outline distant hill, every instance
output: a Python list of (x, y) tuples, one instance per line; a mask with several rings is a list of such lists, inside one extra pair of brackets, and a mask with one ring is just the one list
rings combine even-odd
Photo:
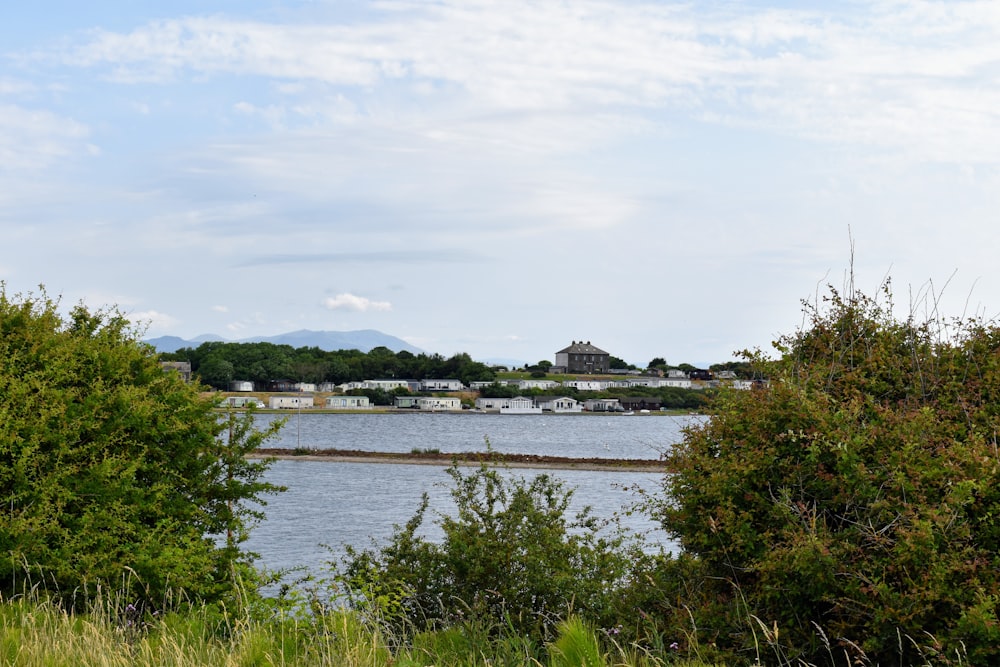
[(397, 353), (404, 350), (417, 354), (424, 352), (396, 337), (374, 330), (343, 331), (345, 332), (300, 330), (273, 336), (262, 336), (233, 340), (229, 340), (213, 334), (205, 334), (189, 340), (173, 336), (165, 336), (144, 340), (159, 352), (169, 353), (185, 347), (196, 348), (204, 342), (212, 341), (242, 343), (266, 342), (280, 345), (287, 344), (294, 348), (315, 347), (328, 351), (355, 349), (366, 353), (376, 347), (385, 347)]

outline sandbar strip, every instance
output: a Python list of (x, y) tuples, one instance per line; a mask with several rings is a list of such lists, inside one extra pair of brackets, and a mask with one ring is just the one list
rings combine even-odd
[(477, 466), (484, 464), (501, 467), (529, 469), (555, 469), (624, 472), (666, 472), (665, 462), (655, 460), (577, 458), (520, 454), (501, 454), (494, 452), (473, 452), (451, 453), (428, 452), (394, 453), (331, 449), (298, 451), (286, 449), (269, 448), (256, 450), (249, 458), (270, 458), (282, 460), (316, 461), (346, 463), (372, 463), (449, 466), (453, 463), (464, 466)]

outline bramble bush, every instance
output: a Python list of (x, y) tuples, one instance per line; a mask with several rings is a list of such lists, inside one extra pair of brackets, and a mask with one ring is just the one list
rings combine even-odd
[(757, 390), (724, 392), (714, 400), (711, 419), (691, 429), (667, 457), (668, 470), (657, 514), (665, 528), (698, 563), (697, 595), (680, 604), (660, 602), (662, 616), (694, 629), (696, 642), (742, 659), (761, 659), (762, 645), (787, 662), (833, 663), (907, 664), (929, 659), (984, 664), (1000, 664), (1000, 625), (997, 618), (1000, 578), (1000, 327), (977, 319), (895, 318), (888, 281), (877, 298), (831, 289), (821, 302), (806, 305), (806, 326), (774, 343), (780, 358), (770, 360), (757, 353), (746, 355), (770, 382)]
[(599, 623), (606, 620), (616, 587), (627, 572), (629, 557), (621, 534), (601, 535), (601, 526), (585, 509), (571, 518), (568, 508), (573, 492), (552, 476), (540, 473), (529, 480), (483, 465), (466, 474), (456, 464), (449, 468), (457, 514), (438, 517), (444, 536), (440, 542), (430, 542), (419, 534), (427, 508), (427, 496), (407, 525), (397, 528), (388, 544), (361, 551), (349, 549), (339, 579), (353, 595), (354, 603), (375, 613), (397, 630), (418, 631), (456, 626), (481, 627), (538, 641), (551, 638), (557, 622), (573, 613)]
[(3, 512), (0, 522), (0, 597), (10, 598), (36, 586), (80, 603), (103, 588), (140, 600), (162, 600), (168, 591), (182, 592), (194, 600), (214, 600), (234, 594), (233, 568), (249, 572), (250, 556), (239, 550), (249, 524), (260, 514), (248, 504), (278, 489), (262, 480), (268, 462), (247, 460), (244, 455), (260, 446), (277, 428), (257, 432), (250, 417), (219, 419), (212, 402), (174, 372), (164, 372), (151, 348), (141, 342), (135, 329), (117, 311), (91, 312), (80, 304), (66, 318), (59, 313), (58, 303), (44, 294), (9, 297), (0, 282), (0, 490)]

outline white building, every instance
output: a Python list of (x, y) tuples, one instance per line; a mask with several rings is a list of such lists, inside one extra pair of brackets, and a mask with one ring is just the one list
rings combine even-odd
[(398, 388), (410, 389), (410, 381), (406, 380), (388, 379), (382, 379), (378, 380), (366, 380), (360, 384), (362, 389), (379, 389), (385, 391), (391, 391)]
[(460, 380), (454, 379), (429, 379), (420, 381), (420, 391), (462, 391), (466, 389)]
[(253, 391), (254, 386), (252, 381), (247, 381), (240, 380), (236, 381), (231, 381), (229, 385), (229, 390), (236, 392), (249, 392)]
[(545, 390), (555, 388), (561, 384), (552, 380), (529, 379), (518, 380), (517, 385), (520, 390), (537, 389)]
[(357, 396), (351, 395), (349, 396), (331, 396), (326, 399), (326, 407), (333, 409), (371, 409), (370, 399), (366, 396)]
[(291, 395), (274, 395), (269, 398), (269, 407), (272, 409), (285, 409), (312, 408), (314, 404), (313, 396)]
[(579, 391), (602, 391), (608, 387), (608, 381), (592, 380), (567, 380), (562, 383), (563, 386), (577, 389)]
[(461, 399), (457, 397), (435, 397), (417, 397), (417, 407), (420, 410), (433, 411), (462, 411), (462, 406)]
[(584, 401), (584, 410), (591, 412), (619, 412), (624, 411), (618, 398), (601, 398), (599, 399), (589, 399)]
[(629, 387), (635, 387), (639, 386), (653, 388), (665, 388), (669, 387), (686, 388), (692, 388), (691, 380), (685, 376), (683, 377), (647, 377), (631, 379), (622, 381)]
[(247, 408), (248, 407), (264, 408), (265, 404), (259, 399), (253, 396), (231, 396), (223, 399), (222, 404), (223, 406)]
[(511, 398), (480, 398), (476, 399), (476, 408), (483, 410), (496, 410), (503, 414), (539, 414), (542, 412), (541, 408), (535, 406), (533, 400), (529, 398), (519, 396)]
[(530, 398), (518, 396), (507, 400), (510, 402), (505, 406), (500, 408), (500, 414), (541, 414), (542, 409), (534, 405), (534, 401)]
[(583, 404), (576, 400), (570, 397), (554, 397), (542, 396), (535, 399), (535, 405), (540, 408), (543, 412), (568, 413), (577, 413), (583, 411)]
[(362, 389), (366, 388), (365, 386), (365, 382), (351, 381), (353, 382), (347, 382), (336, 386), (334, 390), (346, 393), (353, 390)]

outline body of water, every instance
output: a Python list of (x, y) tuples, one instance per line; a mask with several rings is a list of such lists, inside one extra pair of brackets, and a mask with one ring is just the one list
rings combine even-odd
[(350, 449), (386, 452), (409, 452), (415, 449), (435, 448), (446, 453), (486, 450), (487, 444), (497, 452), (563, 456), (583, 458), (598, 457), (617, 459), (656, 459), (674, 443), (680, 441), (682, 428), (700, 418), (691, 416), (637, 415), (633, 416), (588, 414), (564, 415), (524, 415), (423, 413), (403, 414), (363, 414), (297, 413), (293, 411), (286, 415), (270, 413), (255, 416), (262, 424), (283, 418), (287, 421), (280, 438), (268, 445), (281, 448)]
[[(283, 460), (274, 462), (265, 479), (288, 488), (287, 492), (268, 498), (267, 519), (255, 528), (246, 548), (260, 554), (260, 565), (272, 569), (302, 568), (320, 574), (327, 562), (339, 560), (345, 544), (360, 548), (387, 541), (396, 525), (402, 525), (413, 516), (425, 491), (430, 497), (430, 510), (425, 517), (424, 535), (433, 540), (442, 534), (434, 522), (437, 513), (451, 513), (450, 478), (443, 467), (429, 465)], [(275, 447), (329, 448), (400, 452), (433, 447), (443, 452), (482, 451), (488, 438), (491, 448), (503, 452), (579, 457), (655, 459), (681, 438), (681, 429), (695, 417), (648, 416), (437, 414), (291, 414), (279, 439), (268, 444)], [(574, 489), (573, 512), (589, 505), (600, 519), (617, 519), (632, 532), (645, 534), (652, 545), (671, 546), (656, 524), (643, 513), (629, 511), (639, 499), (638, 489), (657, 493), (662, 477), (660, 473), (514, 469), (504, 473), (530, 479), (537, 474), (550, 474)], [(265, 414), (255, 416), (262, 424), (281, 417)]]

